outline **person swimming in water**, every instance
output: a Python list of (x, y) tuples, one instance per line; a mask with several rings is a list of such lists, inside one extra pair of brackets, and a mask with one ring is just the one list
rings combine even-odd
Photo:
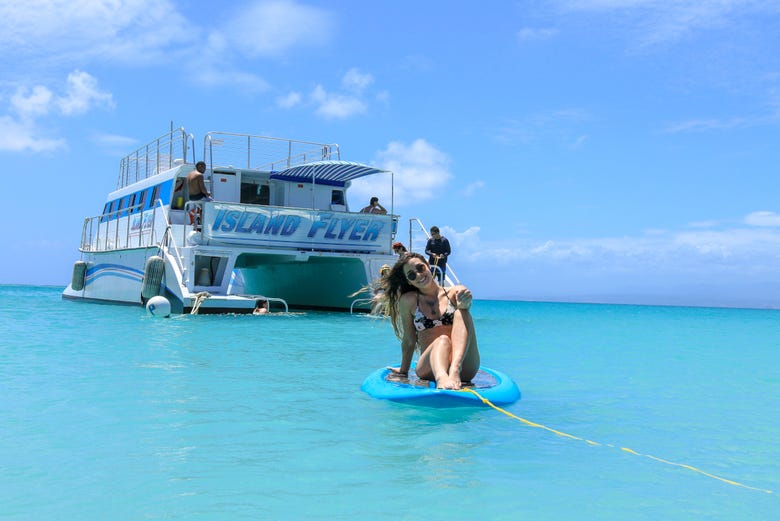
[(462, 284), (445, 289), (438, 284), (425, 257), (416, 253), (403, 253), (387, 275), (380, 279), (381, 296), (386, 306), (386, 313), (391, 319), (395, 334), (401, 342), (401, 367), (389, 367), (390, 371), (397, 376), (408, 376), (415, 349), (420, 352), (415, 371), (418, 377), (427, 380), (435, 380), (437, 388), (460, 389), (464, 382), (469, 382), (479, 371), (480, 358), (473, 321), (470, 311), (472, 303), (472, 293)]

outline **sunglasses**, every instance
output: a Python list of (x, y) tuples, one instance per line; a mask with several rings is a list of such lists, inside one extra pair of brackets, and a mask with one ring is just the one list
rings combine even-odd
[(418, 275), (423, 273), (428, 269), (426, 265), (422, 263), (416, 265), (415, 270), (417, 271), (410, 271), (406, 273), (406, 277), (410, 282), (416, 280)]

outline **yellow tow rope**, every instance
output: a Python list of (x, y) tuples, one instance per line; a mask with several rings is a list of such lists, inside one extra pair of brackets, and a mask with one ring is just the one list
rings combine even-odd
[(499, 407), (494, 404), (474, 390), (469, 388), (462, 388), (461, 392), (470, 392), (480, 399), (483, 403), (500, 412), (531, 427), (538, 428), (551, 432), (559, 436), (575, 440), (583, 441), (594, 446), (605, 446), (614, 448), (618, 448), (622, 451), (638, 456), (643, 456), (662, 463), (687, 469), (713, 479), (735, 486), (766, 493), (773, 494), (772, 490), (765, 489), (749, 486), (736, 481), (717, 476), (692, 466), (674, 462), (663, 459), (647, 454), (642, 454), (629, 448), (623, 447), (619, 447), (609, 444), (604, 444), (562, 432), (554, 429), (531, 421), (515, 415), (506, 410)]

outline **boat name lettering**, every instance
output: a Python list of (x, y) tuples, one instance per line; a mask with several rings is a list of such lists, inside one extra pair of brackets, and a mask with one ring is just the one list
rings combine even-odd
[[(272, 216), (260, 213), (236, 210), (219, 209), (210, 230), (217, 232), (232, 232), (236, 233), (290, 236), (296, 233), (304, 220), (301, 215), (280, 213)], [(340, 217), (328, 212), (322, 212), (312, 221), (307, 234), (310, 239), (319, 236), (325, 239), (373, 241), (377, 240), (385, 224), (368, 218)]]

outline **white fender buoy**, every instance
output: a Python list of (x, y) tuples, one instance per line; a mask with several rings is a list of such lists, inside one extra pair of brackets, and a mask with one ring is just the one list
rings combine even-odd
[(202, 267), (199, 272), (197, 279), (196, 284), (200, 286), (212, 286), (211, 275), (211, 270), (207, 267)]
[(164, 272), (164, 260), (158, 256), (150, 256), (146, 262), (142, 284), (142, 296), (144, 299), (148, 299), (159, 294), (159, 293)]
[(146, 304), (146, 308), (150, 315), (160, 317), (166, 318), (170, 316), (171, 308), (170, 302), (164, 297), (159, 295), (151, 298)]
[(87, 267), (87, 263), (83, 261), (76, 261), (73, 268), (72, 280), (71, 285), (72, 289), (76, 291), (80, 291), (84, 289), (85, 283), (85, 276)]

